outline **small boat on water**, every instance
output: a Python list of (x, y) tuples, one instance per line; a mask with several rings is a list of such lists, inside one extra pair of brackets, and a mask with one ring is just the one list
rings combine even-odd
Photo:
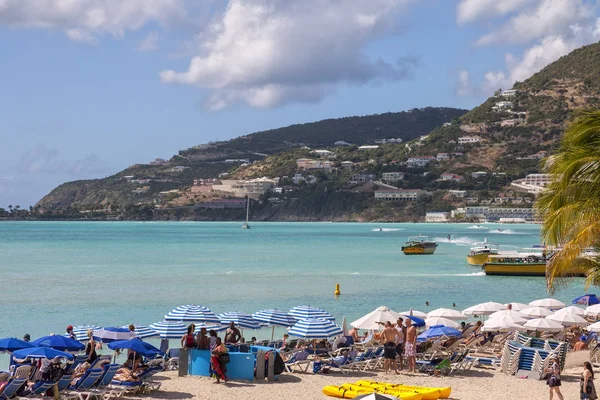
[(470, 251), (466, 258), (468, 264), (474, 266), (481, 266), (488, 260), (488, 256), (493, 255), (499, 254), (499, 246), (496, 244), (489, 243), (486, 237), (483, 242), (478, 242), (474, 243), (470, 250)]
[[(546, 275), (546, 269), (547, 263), (553, 255), (555, 251), (550, 251), (545, 248), (534, 247), (522, 249), (516, 252), (504, 252), (492, 255), (488, 255), (488, 259), (483, 263), (482, 268), (486, 275), (515, 276), (538, 276), (542, 277)], [(570, 275), (577, 276), (585, 276), (584, 270), (579, 271), (572, 271)]]
[(429, 237), (421, 235), (409, 237), (407, 242), (405, 244), (401, 249), (405, 255), (429, 255), (434, 254), (436, 247), (437, 249), (438, 244)]

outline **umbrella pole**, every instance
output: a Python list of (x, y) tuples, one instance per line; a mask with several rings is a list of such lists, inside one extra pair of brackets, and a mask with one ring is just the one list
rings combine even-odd
[(274, 325), (272, 325), (272, 333), (271, 342), (273, 342), (274, 338)]

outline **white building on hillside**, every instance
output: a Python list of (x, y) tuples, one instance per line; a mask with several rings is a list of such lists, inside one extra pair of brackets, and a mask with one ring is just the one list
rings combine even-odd
[(385, 172), (383, 173), (382, 174), (382, 180), (385, 182), (396, 182), (400, 181), (404, 179), (404, 173), (402, 172)]
[(417, 156), (415, 157), (410, 157), (406, 162), (407, 166), (410, 167), (424, 167), (430, 163), (432, 161), (436, 160), (435, 157), (431, 156)]
[(481, 138), (477, 136), (466, 136), (464, 137), (459, 137), (458, 140), (458, 144), (468, 144), (479, 143), (481, 140)]
[(398, 190), (377, 190), (374, 194), (375, 200), (378, 200), (388, 202), (416, 201), (418, 197), (423, 191), (419, 189), (402, 189)]
[(425, 222), (432, 223), (437, 223), (448, 222), (448, 213), (446, 212), (426, 212)]

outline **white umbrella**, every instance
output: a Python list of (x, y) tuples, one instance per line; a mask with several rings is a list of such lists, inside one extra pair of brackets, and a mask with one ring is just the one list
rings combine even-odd
[(432, 311), (427, 314), (427, 318), (436, 317), (441, 317), (454, 320), (463, 320), (468, 318), (465, 315), (458, 311), (451, 309), (443, 308), (439, 308), (437, 309)]
[(531, 306), (542, 307), (552, 309), (557, 309), (564, 308), (566, 305), (562, 302), (558, 300), (550, 298), (543, 298), (545, 299), (541, 299), (533, 301), (528, 304)]
[(545, 318), (561, 323), (560, 324), (567, 327), (572, 326), (579, 326), (581, 327), (589, 325), (589, 322), (582, 317), (577, 315), (565, 313), (559, 314), (561, 313), (555, 313)]
[(587, 331), (592, 332), (600, 333), (600, 321), (595, 323), (594, 323), (585, 328)]
[(528, 321), (523, 325), (527, 330), (543, 332), (559, 332), (565, 329), (561, 324), (555, 321), (544, 318), (537, 318)]
[(494, 302), (484, 302), (486, 303), (481, 303), (470, 307), (462, 311), (463, 314), (468, 315), (488, 315), (498, 311), (506, 309), (506, 305), (500, 303)]
[(501, 310), (489, 315), (488, 317), (489, 319), (493, 319), (506, 316), (513, 318), (515, 321), (520, 320), (518, 321), (523, 320), (520, 322), (516, 322), (519, 323), (523, 323), (528, 319), (530, 319), (530, 317), (518, 311), (510, 310)]
[(380, 322), (384, 323), (388, 321), (394, 324), (397, 319), (401, 317), (401, 314), (391, 310), (385, 306), (381, 306), (376, 309), (370, 313), (350, 323), (354, 327), (358, 329), (364, 329), (375, 330), (380, 328), (381, 326)]
[(516, 311), (520, 311), (523, 309), (530, 307), (528, 304), (520, 303), (516, 302), (512, 302), (507, 304), (507, 309), (509, 304), (511, 306), (511, 310)]
[(532, 318), (539, 318), (548, 316), (552, 314), (552, 313), (553, 312), (546, 308), (540, 307), (530, 307), (519, 311), (523, 314)]
[(588, 306), (585, 310), (585, 315), (588, 316), (596, 317), (600, 315), (600, 304), (596, 304), (598, 305)]
[(424, 320), (427, 327), (429, 327), (438, 325), (442, 325), (456, 329), (460, 328), (460, 324), (453, 320), (447, 318), (441, 317), (431, 317)]
[(570, 307), (563, 308), (557, 311), (555, 311), (553, 315), (560, 314), (568, 314), (575, 315), (583, 317), (585, 314), (585, 310), (579, 307), (575, 306), (568, 306)]
[(524, 324), (528, 319), (522, 317), (516, 316), (512, 316), (505, 314), (503, 315), (497, 315), (493, 318), (489, 318), (487, 322), (498, 324), (496, 323), (518, 324)]
[(400, 312), (401, 315), (406, 316), (413, 316), (424, 319), (427, 318), (427, 313), (420, 311), (411, 309), (407, 311)]
[[(503, 332), (524, 331), (528, 330), (524, 326), (514, 323), (506, 322), (499, 320), (487, 320), (484, 324), (481, 331), (496, 332)], [(511, 317), (506, 317), (509, 318)]]

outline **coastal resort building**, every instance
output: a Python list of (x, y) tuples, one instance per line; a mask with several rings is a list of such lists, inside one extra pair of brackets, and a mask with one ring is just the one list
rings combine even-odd
[(306, 170), (317, 170), (332, 171), (334, 168), (334, 162), (327, 160), (316, 160), (304, 158), (295, 160), (298, 168)]
[(432, 223), (439, 223), (448, 222), (448, 215), (450, 215), (446, 212), (427, 212), (425, 218), (425, 222)]
[(414, 157), (410, 157), (406, 162), (407, 167), (415, 168), (424, 167), (428, 165), (428, 164), (433, 161), (437, 159), (436, 158), (432, 156), (418, 156)]
[(375, 190), (374, 195), (375, 200), (387, 202), (395, 202), (416, 201), (420, 194), (424, 193), (424, 191), (419, 189), (400, 189), (396, 190), (388, 189), (383, 190)]
[(404, 175), (406, 175), (402, 172), (386, 172), (382, 173), (382, 180), (385, 182), (392, 183), (400, 181), (404, 179)]
[(275, 180), (264, 177), (250, 180), (222, 180), (220, 184), (213, 184), (212, 186), (213, 190), (224, 192), (234, 197), (244, 197), (248, 196), (249, 198), (256, 199), (268, 192), (271, 188), (277, 184)]
[(465, 136), (463, 137), (459, 137), (458, 139), (458, 143), (459, 145), (468, 144), (472, 144), (479, 143), (481, 142), (481, 138), (478, 136)]

